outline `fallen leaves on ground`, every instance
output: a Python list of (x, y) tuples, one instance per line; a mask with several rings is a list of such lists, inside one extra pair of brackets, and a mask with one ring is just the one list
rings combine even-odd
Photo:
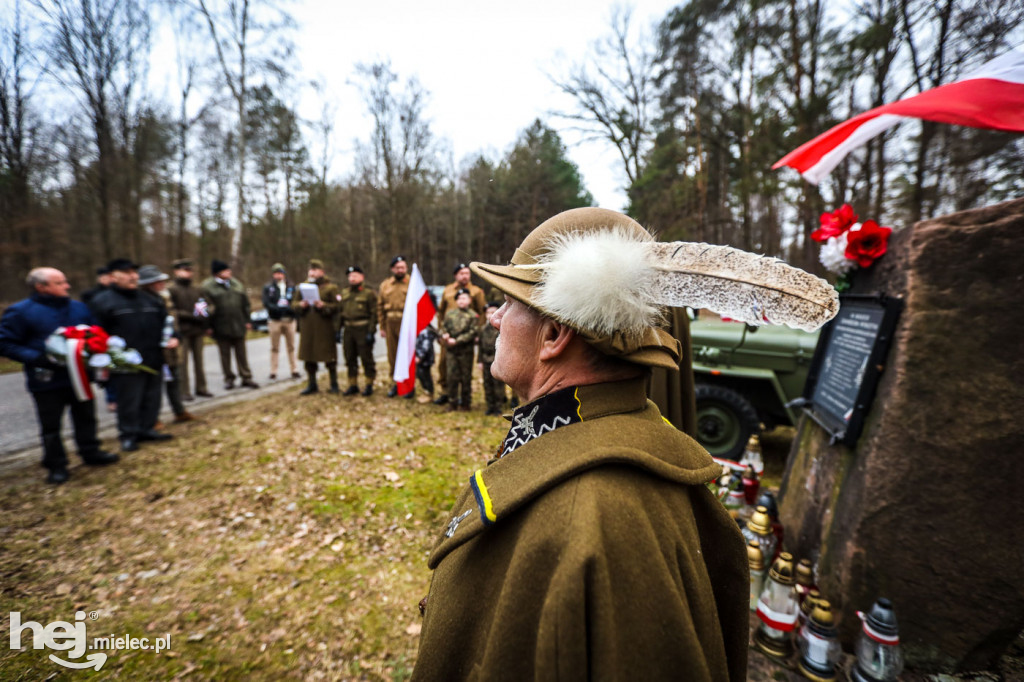
[[(487, 460), (504, 431), (506, 422), (481, 413), (449, 413), (415, 401), (321, 395), (298, 397), (297, 391), (268, 396), (203, 415), (206, 422), (174, 428), (175, 440), (123, 456), (119, 464), (101, 469), (75, 468), (71, 482), (60, 487), (45, 486), (37, 468), (16, 471), (0, 482), (0, 612), (20, 611), (23, 622), (73, 621), (76, 610), (88, 613), (88, 636), (172, 637), (169, 651), (110, 651), (106, 665), (90, 679), (406, 679), (414, 663), (420, 625), (418, 603), (430, 585), (426, 559), (460, 487)], [(21, 651), (0, 651), (0, 678), (38, 679), (62, 670), (46, 659), (47, 650), (34, 650), (26, 630)]]

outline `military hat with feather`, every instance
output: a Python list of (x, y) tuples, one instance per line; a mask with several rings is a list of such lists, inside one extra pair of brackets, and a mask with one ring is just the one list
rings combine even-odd
[(637, 222), (621, 213), (599, 208), (579, 208), (560, 213), (535, 228), (516, 250), (508, 265), (491, 265), (475, 262), (470, 266), (474, 273), (511, 297), (572, 328), (601, 352), (643, 365), (677, 368), (681, 354), (680, 343), (659, 326), (666, 306), (704, 308), (749, 324), (781, 324), (804, 330), (818, 329), (838, 312), (839, 302), (835, 289), (824, 280), (778, 260), (731, 247), (689, 242), (659, 242)]

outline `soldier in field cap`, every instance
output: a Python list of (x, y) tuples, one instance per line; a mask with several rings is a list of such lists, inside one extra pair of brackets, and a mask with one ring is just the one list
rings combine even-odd
[(310, 395), (318, 392), (317, 371), (318, 363), (324, 363), (328, 371), (330, 383), (329, 393), (340, 393), (337, 376), (337, 344), (335, 339), (336, 317), (340, 306), (341, 296), (339, 289), (325, 274), (323, 262), (319, 259), (311, 259), (309, 263), (306, 283), (316, 285), (318, 297), (314, 302), (307, 301), (302, 294), (301, 287), (296, 287), (292, 301), (292, 308), (298, 317), (300, 337), (298, 357), (303, 363), (308, 376), (307, 386), (299, 395)]
[(413, 680), (587, 678), (654, 680), (744, 680), (746, 675), (749, 593), (746, 552), (739, 529), (705, 485), (722, 470), (696, 442), (667, 423), (644, 393), (651, 367), (677, 368), (681, 350), (677, 341), (659, 328), (661, 309), (643, 295), (651, 280), (641, 252), (654, 239), (628, 216), (594, 207), (561, 213), (538, 226), (517, 249), (510, 265), (471, 264), (473, 273), (504, 293), (504, 302), (488, 322), (499, 332), (491, 372), (524, 399), (491, 462), (474, 473), (439, 532), (428, 562), (432, 575)]

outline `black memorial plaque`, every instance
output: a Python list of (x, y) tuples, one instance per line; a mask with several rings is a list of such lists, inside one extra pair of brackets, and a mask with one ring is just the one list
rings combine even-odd
[(821, 332), (804, 391), (804, 405), (811, 417), (831, 434), (834, 442), (840, 441), (850, 446), (854, 445), (861, 432), (865, 415), (870, 407), (880, 375), (883, 370), (897, 319), (902, 308), (902, 300), (883, 296), (841, 295), (840, 312)]

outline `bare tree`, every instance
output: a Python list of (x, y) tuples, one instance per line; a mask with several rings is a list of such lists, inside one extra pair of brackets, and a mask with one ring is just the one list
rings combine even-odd
[(216, 50), (217, 59), (225, 85), (230, 92), (236, 108), (237, 125), (234, 138), (236, 170), (236, 227), (232, 237), (230, 251), (231, 259), (240, 269), (244, 226), (248, 216), (246, 196), (247, 148), (245, 125), (246, 109), (253, 77), (258, 75), (281, 79), (287, 71), (286, 65), (293, 48), (288, 32), (295, 26), (292, 18), (271, 0), (199, 0), (199, 11), (207, 26)]
[(73, 93), (77, 95), (89, 115), (93, 140), (97, 153), (96, 178), (99, 201), (99, 226), (104, 257), (111, 258), (117, 242), (113, 227), (114, 190), (118, 151), (119, 119), (126, 122), (135, 103), (135, 86), (145, 79), (139, 76), (148, 56), (150, 25), (144, 0), (34, 0), (48, 22), (55, 76)]
[(631, 11), (616, 7), (611, 16), (611, 34), (593, 44), (593, 53), (586, 62), (573, 64), (565, 76), (548, 76), (556, 86), (575, 100), (576, 110), (566, 112), (554, 112), (557, 116), (576, 122), (577, 126), (588, 138), (609, 141), (618, 152), (630, 187), (641, 176), (645, 156), (652, 146), (654, 134), (652, 110), (656, 96), (653, 88), (656, 56), (652, 42), (642, 35), (631, 40)]

